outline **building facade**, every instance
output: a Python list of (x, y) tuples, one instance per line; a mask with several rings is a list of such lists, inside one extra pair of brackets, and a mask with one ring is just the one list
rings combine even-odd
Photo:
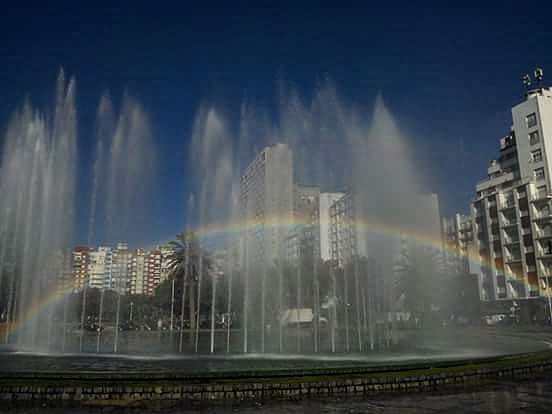
[(358, 239), (358, 229), (356, 215), (356, 205), (355, 207), (356, 198), (353, 193), (346, 193), (335, 201), (329, 208), (330, 222), (330, 239), (331, 259), (334, 265), (342, 269), (359, 252)]
[(474, 223), (476, 253), (481, 266), (479, 274), (479, 291), (481, 301), (494, 301), (537, 298), (551, 295), (550, 284), (552, 280), (552, 240), (551, 187), (552, 165), (548, 157), (552, 152), (552, 91), (548, 88), (539, 88), (528, 92), (524, 101), (512, 108), (512, 126), (509, 134), (500, 140), (500, 156), (489, 163), (487, 177), (476, 185), (476, 195), (471, 206)]
[(471, 215), (465, 215), (456, 213), (454, 216), (442, 219), (442, 231), (443, 249), (445, 270), (446, 274), (452, 277), (471, 273), (472, 267), (470, 267), (470, 258), (472, 254), (473, 238), (473, 220)]
[(339, 192), (321, 192), (319, 198), (319, 227), (320, 249), (320, 256), (322, 260), (327, 261), (332, 260), (331, 227), (331, 207), (334, 203), (345, 195), (345, 193)]
[(263, 149), (248, 166), (241, 178), (240, 187), (240, 208), (243, 225), (241, 262), (253, 266), (272, 265), (285, 256), (286, 241), (293, 210), (293, 180), (292, 153), (286, 144), (279, 143)]
[(288, 235), (286, 240), (287, 262), (293, 266), (297, 265), (300, 257), (309, 257), (318, 259), (320, 256), (320, 227), (319, 212), (320, 190), (318, 186), (294, 185), (293, 218), (293, 222), (289, 227)]
[(108, 288), (111, 279), (112, 263), (112, 249), (108, 247), (102, 246), (97, 249), (90, 251), (90, 286), (94, 288), (103, 289)]
[(90, 249), (85, 246), (78, 246), (73, 249), (72, 256), (72, 273), (73, 289), (75, 292), (83, 289), (84, 287), (89, 285), (90, 273)]

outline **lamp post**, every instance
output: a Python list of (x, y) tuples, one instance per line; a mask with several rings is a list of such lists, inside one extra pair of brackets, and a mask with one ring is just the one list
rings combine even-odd
[(547, 275), (546, 280), (542, 279), (541, 280), (543, 288), (544, 289), (546, 289), (548, 306), (549, 310), (549, 324), (551, 324), (552, 326), (552, 302), (550, 293), (549, 278)]
[(131, 300), (130, 305), (130, 312), (129, 319), (131, 323), (133, 320), (133, 308), (134, 304)]

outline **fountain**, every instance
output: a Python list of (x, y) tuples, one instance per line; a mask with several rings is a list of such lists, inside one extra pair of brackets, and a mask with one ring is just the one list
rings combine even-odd
[[(77, 123), (74, 80), (66, 81), (63, 71), (59, 77), (53, 111), (40, 111), (27, 102), (14, 114), (6, 130), (0, 169), (0, 310), (7, 327), (3, 339), (13, 350), (51, 353), (61, 366), (74, 357), (80, 370), (85, 357), (105, 368), (171, 366), (200, 372), (287, 369), (322, 365), (330, 370), (336, 367), (454, 359), (511, 352), (509, 345), (485, 344), (481, 337), (461, 337), (452, 330), (442, 336), (410, 326), (424, 307), (432, 306), (439, 273), (439, 224), (436, 198), (426, 195), (425, 181), (414, 164), (410, 144), (380, 97), (371, 112), (341, 100), (332, 82), (322, 82), (309, 102), (291, 88), (281, 84), (276, 115), (249, 100), (242, 104), (238, 120), (213, 105), (201, 104), (193, 123), (187, 161), (190, 196), (186, 210), (186, 231), (179, 240), (178, 272), (168, 276), (167, 288), (139, 303), (128, 296), (124, 268), (98, 284), (68, 277), (68, 252), (74, 243), (75, 203), (78, 174), (77, 169)], [(91, 183), (87, 241), (89, 245), (131, 239), (140, 232), (147, 217), (145, 194), (155, 175), (155, 149), (151, 123), (141, 103), (125, 94), (117, 112), (108, 94), (103, 95), (98, 106)], [(151, 307), (157, 326), (135, 328), (133, 322)], [(320, 194), (331, 194), (331, 203), (323, 210)], [(112, 254), (128, 255), (128, 246), (119, 246)], [(168, 336), (163, 333), (164, 317), (170, 322)], [(321, 235), (322, 221), (325, 229), (338, 228), (330, 234)], [(225, 259), (222, 265), (215, 259), (222, 251)]]
[[(77, 119), (75, 104), (76, 83), (73, 79), (66, 81), (63, 70), (58, 77), (53, 112), (47, 116), (27, 102), (13, 116), (7, 128), (2, 155), (0, 183), (0, 221), (2, 225), (1, 241), (0, 286), (0, 297), (6, 298), (3, 311), (9, 324), (17, 325), (17, 344), (18, 348), (48, 350), (51, 342), (54, 316), (57, 304), (63, 295), (56, 287), (58, 280), (64, 271), (63, 251), (71, 246), (74, 215), (74, 199), (75, 195)], [(10, 332), (7, 328), (5, 338), (6, 342), (10, 340)]]

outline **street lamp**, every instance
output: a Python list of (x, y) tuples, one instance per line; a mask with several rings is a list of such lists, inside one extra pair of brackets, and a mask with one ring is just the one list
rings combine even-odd
[(552, 302), (550, 294), (550, 292), (549, 279), (547, 275), (546, 281), (543, 279), (541, 279), (542, 285), (543, 285), (543, 289), (546, 289), (547, 293), (547, 297), (549, 310), (549, 322), (552, 326)]
[(133, 320), (133, 308), (134, 304), (131, 300), (130, 305), (130, 314), (129, 319), (131, 323)]

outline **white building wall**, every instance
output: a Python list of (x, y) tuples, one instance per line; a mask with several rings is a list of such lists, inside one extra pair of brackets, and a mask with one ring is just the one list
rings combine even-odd
[(90, 286), (95, 288), (102, 289), (109, 287), (110, 279), (111, 281), (112, 259), (112, 252), (110, 247), (99, 247), (98, 249), (91, 252), (90, 257), (91, 268), (90, 269)]
[(322, 260), (326, 261), (331, 260), (332, 255), (331, 248), (330, 235), (331, 227), (330, 208), (332, 204), (344, 195), (344, 193), (321, 193), (320, 196), (319, 207), (320, 229), (320, 252)]
[(250, 163), (241, 179), (240, 198), (242, 218), (245, 228), (243, 233), (241, 260), (242, 264), (254, 265), (263, 263), (272, 264), (280, 257), (284, 258), (288, 229), (293, 211), (293, 182), (292, 153), (286, 144), (276, 144), (265, 149)]

